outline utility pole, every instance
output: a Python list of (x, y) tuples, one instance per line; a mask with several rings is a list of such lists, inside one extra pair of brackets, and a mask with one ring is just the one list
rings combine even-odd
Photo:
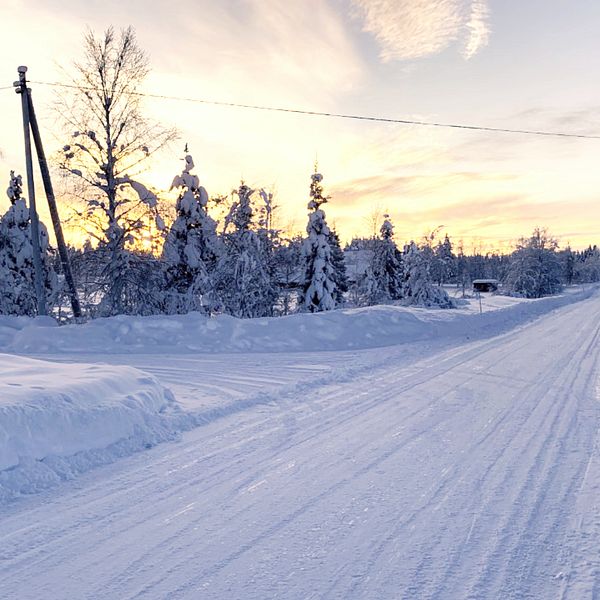
[(19, 81), (15, 82), (16, 93), (21, 94), (21, 98), (26, 161), (27, 182), (29, 201), (29, 209), (31, 224), (31, 230), (35, 283), (35, 287), (37, 307), (37, 315), (42, 316), (47, 315), (46, 302), (43, 281), (43, 272), (40, 249), (39, 226), (39, 222), (36, 207), (33, 168), (31, 148), (29, 108), (28, 93), (26, 81), (27, 66), (18, 66)]
[(63, 234), (55, 197), (39, 129), (31, 96), (31, 90), (27, 89), (27, 95), (30, 124), (39, 164), (44, 187), (48, 203), (58, 248), (62, 268), (70, 299), (73, 315), (76, 319), (81, 317), (81, 308), (76, 288), (71, 269), (66, 245)]

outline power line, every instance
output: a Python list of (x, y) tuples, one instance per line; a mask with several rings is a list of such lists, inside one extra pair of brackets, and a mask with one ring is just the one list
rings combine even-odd
[[(457, 129), (498, 133), (518, 134), (536, 136), (585, 139), (600, 139), (600, 135), (548, 131), (540, 130), (518, 129), (451, 123), (370, 116), (307, 110), (240, 103), (156, 94), (139, 92), (131, 92), (132, 95), (148, 98), (197, 103), (207, 105), (285, 113), (364, 121), (431, 127)], [(97, 91), (93, 88), (82, 88), (76, 85), (51, 82), (33, 81), (34, 84)]]

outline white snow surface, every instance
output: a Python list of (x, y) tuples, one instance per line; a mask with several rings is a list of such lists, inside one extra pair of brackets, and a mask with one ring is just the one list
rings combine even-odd
[[(173, 440), (133, 454), (28, 497), (2, 505), (0, 512), (0, 598), (243, 599), (287, 598), (402, 599), (600, 599), (600, 297), (590, 290), (537, 301), (484, 296), (482, 316), (477, 302), (455, 311), (431, 311), (388, 307), (242, 322), (228, 319), (204, 319), (197, 315), (160, 319), (111, 319), (76, 327), (50, 327), (45, 321), (3, 320), (0, 324), (0, 348), (39, 354), (48, 361), (33, 367), (63, 374), (64, 388), (77, 381), (77, 372), (92, 376), (94, 371), (75, 362), (86, 361), (106, 373), (109, 390), (122, 375), (124, 388), (145, 389), (141, 377), (173, 390), (178, 406), (164, 390), (166, 413), (150, 402), (148, 418), (180, 430), (201, 423)], [(309, 337), (330, 324), (340, 337), (317, 337), (318, 350), (309, 344)]]
[(173, 438), (180, 426), (177, 406), (171, 393), (153, 376), (130, 367), (74, 364), (59, 364), (0, 353), (0, 501), (10, 499), (20, 494), (38, 491), (72, 475), (136, 450)]
[[(485, 294), (480, 315), (478, 300), (465, 303), (461, 309), (449, 311), (383, 306), (288, 317), (245, 320), (223, 316), (211, 319), (197, 313), (171, 317), (115, 317), (61, 328), (50, 318), (0, 317), (0, 351), (29, 353), (51, 362), (0, 353), (0, 503), (45, 489), (99, 465), (109, 463), (157, 443), (177, 437), (178, 433), (254, 406), (277, 403), (282, 397), (296, 397), (333, 382), (346, 382), (385, 363), (395, 364), (406, 346), (413, 357), (429, 353), (432, 345), (441, 347), (472, 339), (490, 337), (560, 306), (590, 296), (593, 288), (535, 301)], [(376, 350), (381, 346), (390, 348), (385, 359)], [(196, 356), (205, 357), (199, 371)], [(85, 364), (101, 361), (112, 365)]]
[(410, 308), (398, 306), (383, 306), (331, 311), (313, 314), (303, 313), (283, 317), (240, 319), (224, 315), (209, 318), (197, 312), (184, 315), (145, 317), (118, 316), (93, 320), (85, 324), (59, 327), (50, 319), (29, 319), (21, 317), (0, 317), (0, 351), (22, 354), (87, 353), (223, 353), (339, 351), (382, 347), (418, 341), (452, 337), (463, 339), (505, 331), (556, 308), (587, 297), (595, 291), (593, 287), (583, 290), (577, 288), (561, 295), (533, 300), (488, 295), (484, 297), (480, 315), (478, 300), (471, 299), (462, 308), (445, 310)]

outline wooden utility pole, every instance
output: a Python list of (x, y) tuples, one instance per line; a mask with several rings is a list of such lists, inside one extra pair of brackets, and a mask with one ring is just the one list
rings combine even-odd
[(16, 92), (21, 94), (27, 170), (27, 175), (33, 251), (33, 258), (35, 273), (35, 284), (38, 314), (43, 315), (47, 314), (43, 281), (44, 274), (42, 269), (41, 252), (39, 242), (39, 221), (36, 207), (30, 134), (33, 137), (44, 187), (48, 203), (58, 248), (62, 269), (68, 290), (74, 318), (81, 318), (81, 309), (74, 280), (71, 269), (52, 184), (31, 95), (31, 90), (27, 87), (26, 80), (27, 66), (18, 67), (19, 81), (15, 82)]
[(33, 256), (35, 285), (37, 308), (37, 314), (41, 316), (47, 315), (45, 292), (43, 282), (44, 275), (41, 258), (39, 231), (39, 221), (36, 208), (33, 167), (31, 148), (30, 127), (28, 92), (26, 82), (26, 78), (27, 66), (18, 66), (19, 81), (15, 82), (16, 92), (21, 94), (22, 113), (26, 160), (27, 182), (29, 201), (29, 210), (31, 225), (31, 232)]
[(66, 245), (63, 234), (55, 197), (39, 129), (31, 96), (31, 90), (27, 89), (27, 94), (30, 124), (39, 164), (44, 187), (48, 203), (58, 248), (62, 268), (70, 299), (73, 315), (76, 318), (81, 317), (81, 309), (76, 287), (72, 273)]

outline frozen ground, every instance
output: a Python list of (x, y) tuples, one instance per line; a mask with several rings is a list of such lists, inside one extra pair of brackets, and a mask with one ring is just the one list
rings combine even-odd
[[(600, 598), (600, 476), (598, 363), (600, 326), (600, 297), (592, 297), (579, 303), (510, 309), (503, 317), (466, 316), (461, 327), (444, 312), (427, 319), (429, 334), (403, 340), (398, 328), (396, 344), (348, 351), (272, 353), (263, 341), (262, 354), (251, 352), (225, 345), (229, 353), (182, 349), (169, 357), (155, 348), (115, 355), (96, 348), (84, 355), (50, 337), (46, 357), (69, 369), (73, 360), (139, 367), (154, 375), (202, 425), (183, 434), (181, 438), (93, 470), (59, 486), (0, 507), (0, 597), (15, 598), (485, 598)], [(526, 320), (554, 306), (558, 308), (532, 323)], [(4, 332), (5, 348), (15, 343), (15, 334)]]

